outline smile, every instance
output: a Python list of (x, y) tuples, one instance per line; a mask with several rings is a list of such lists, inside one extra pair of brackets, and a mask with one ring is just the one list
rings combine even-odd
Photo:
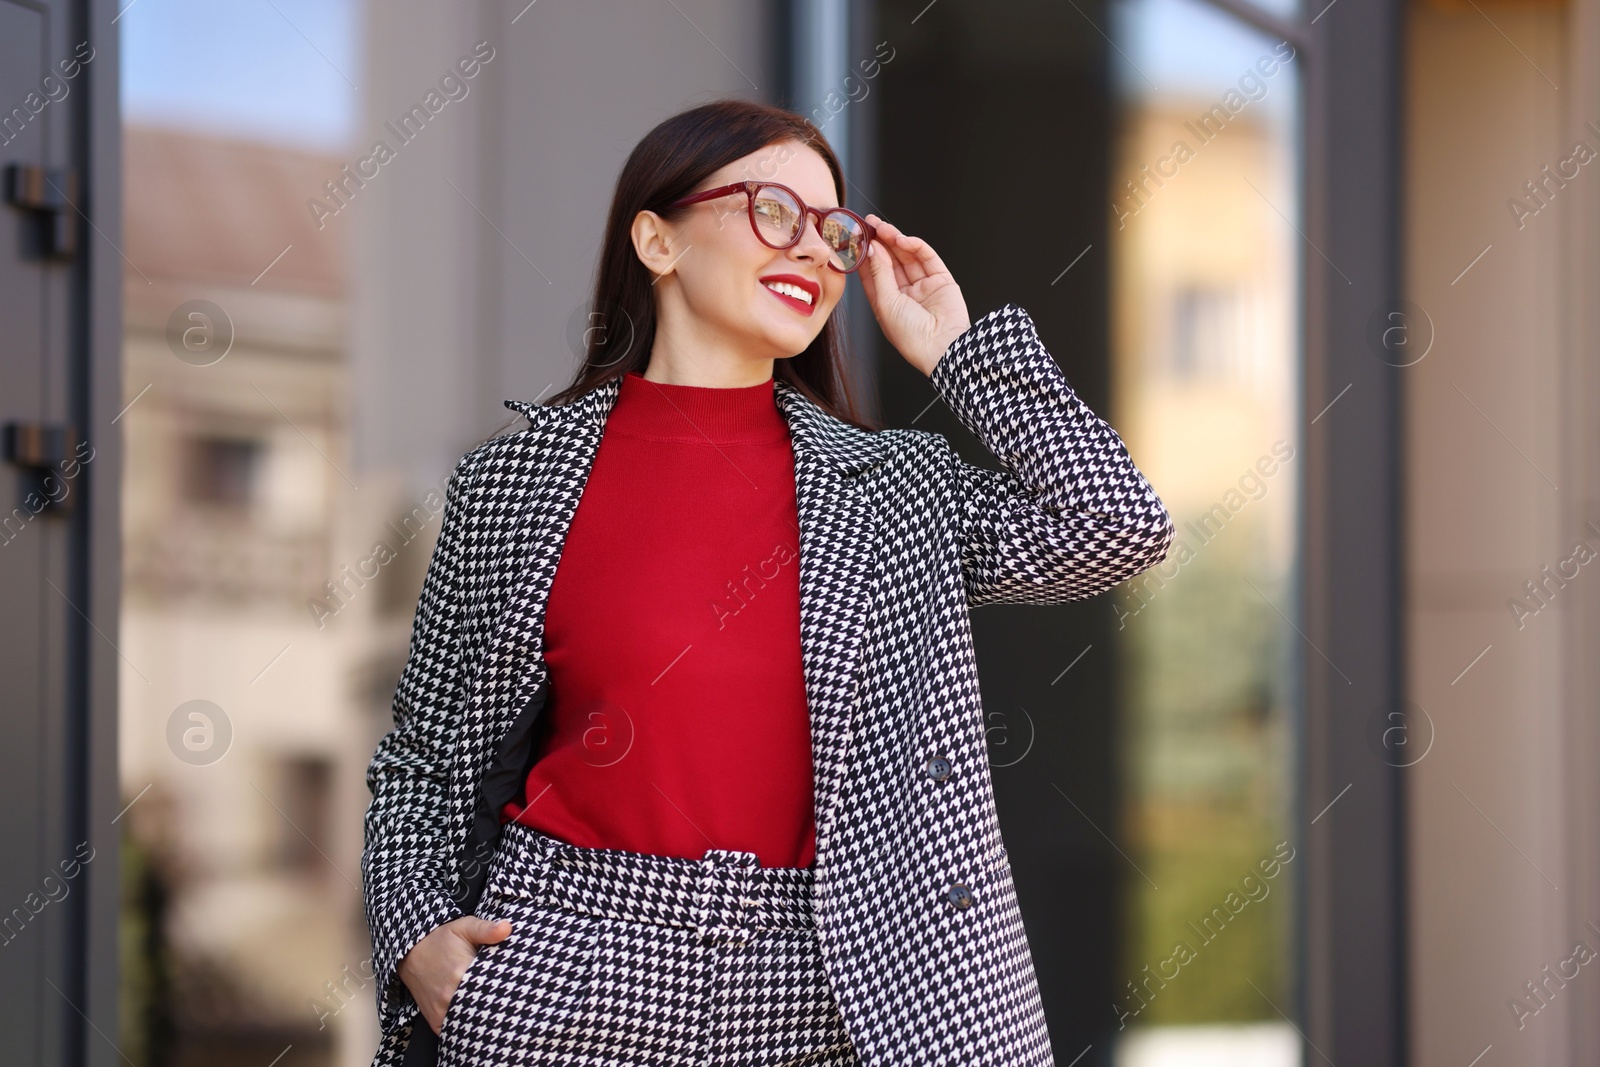
[(776, 297), (798, 312), (808, 316), (813, 314), (816, 302), (820, 295), (820, 288), (814, 283), (793, 275), (771, 276), (761, 279), (763, 286)]

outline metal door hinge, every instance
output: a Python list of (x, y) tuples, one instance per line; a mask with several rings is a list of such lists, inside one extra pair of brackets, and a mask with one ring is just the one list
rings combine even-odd
[(1, 435), (5, 460), (23, 470), (22, 497), (31, 512), (66, 517), (72, 514), (75, 495), (67, 489), (64, 467), (75, 454), (77, 439), (73, 425), (10, 421), (4, 425)]
[(4, 183), (6, 202), (33, 215), (40, 221), (39, 251), (44, 258), (55, 260), (70, 260), (76, 255), (78, 234), (76, 201), (77, 173), (70, 167), (55, 168), (12, 163), (6, 166)]

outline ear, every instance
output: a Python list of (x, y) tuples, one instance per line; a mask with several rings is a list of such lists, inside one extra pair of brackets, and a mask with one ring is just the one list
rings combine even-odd
[(654, 274), (661, 276), (672, 272), (678, 255), (675, 249), (677, 236), (670, 224), (653, 211), (641, 210), (635, 217), (630, 230), (630, 236), (638, 258)]

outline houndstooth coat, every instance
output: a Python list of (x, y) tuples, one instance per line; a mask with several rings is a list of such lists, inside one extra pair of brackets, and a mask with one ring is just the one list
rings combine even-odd
[[(1009, 304), (980, 318), (948, 347), (931, 374), (932, 387), (1006, 469), (969, 466), (941, 434), (907, 429), (867, 432), (832, 417), (780, 378), (774, 395), (791, 430), (799, 522), (802, 659), (811, 724), (816, 828), (815, 904), (826, 969), (861, 1061), (870, 1067), (931, 1063), (1044, 1067), (1055, 1062), (993, 796), (968, 608), (997, 603), (1047, 603), (1091, 597), (1163, 560), (1175, 533), (1169, 514), (1114, 432), (1076, 396), (1023, 309)], [(375, 1067), (400, 1064), (413, 1026), (427, 1026), (395, 968), (425, 933), (462, 913), (463, 847), (474, 821), (489, 818), (481, 793), (488, 776), (510, 781), (524, 768), (506, 765), (503, 740), (528, 725), (548, 684), (541, 640), (545, 603), (564, 541), (620, 384), (615, 379), (560, 407), (507, 401), (530, 425), (477, 446), (462, 458), (449, 479), (441, 533), (426, 576), (393, 706), (394, 724), (371, 760), (362, 867), (382, 1034)]]

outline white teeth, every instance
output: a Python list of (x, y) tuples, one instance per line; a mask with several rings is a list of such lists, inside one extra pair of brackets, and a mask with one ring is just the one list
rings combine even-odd
[(797, 286), (783, 282), (764, 282), (763, 284), (774, 291), (800, 300), (808, 305), (812, 304), (812, 297), (808, 292)]

